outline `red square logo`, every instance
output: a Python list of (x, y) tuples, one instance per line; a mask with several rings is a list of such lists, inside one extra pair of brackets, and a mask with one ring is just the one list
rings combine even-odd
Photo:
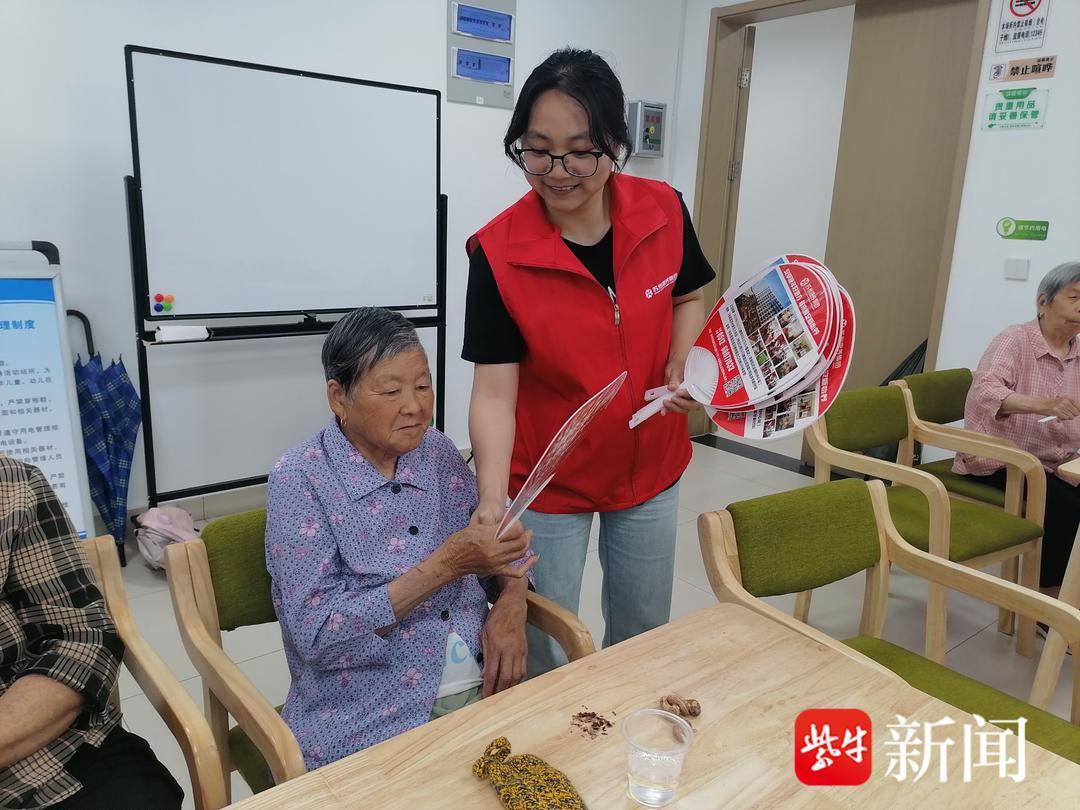
[(794, 771), (800, 782), (813, 786), (843, 786), (860, 785), (868, 780), (872, 771), (872, 735), (871, 720), (865, 712), (857, 709), (810, 709), (799, 714), (795, 721), (794, 740)]

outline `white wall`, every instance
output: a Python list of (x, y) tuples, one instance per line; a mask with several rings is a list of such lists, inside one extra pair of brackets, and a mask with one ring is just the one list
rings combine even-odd
[[(0, 240), (53, 240), (61, 250), (66, 301), (91, 317), (99, 350), (107, 357), (123, 353), (130, 369), (135, 363), (129, 256), (122, 179), (132, 169), (122, 46), (131, 43), (445, 90), (445, 0), (400, 0), (378, 3), (367, 0), (254, 0), (166, 2), (162, 0), (112, 0), (90, 3), (73, 0), (0, 0), (0, 110)], [(551, 51), (568, 44), (595, 49), (608, 59), (622, 80), (628, 97), (674, 103), (685, 0), (657, 3), (634, 0), (518, 0), (518, 80)], [(466, 418), (472, 366), (459, 360), (467, 267), (463, 245), (467, 236), (523, 193), (528, 186), (502, 155), (501, 141), (510, 111), (445, 103), (442, 132), (443, 190), (449, 195), (447, 429), (458, 445), (468, 445)], [(674, 150), (658, 160), (631, 162), (630, 172), (668, 180), (671, 175), (672, 154), (696, 166), (696, 122), (692, 147)], [(139, 448), (132, 480), (131, 506), (145, 504), (145, 480)], [(681, 106), (700, 107), (700, 86), (671, 111), (674, 122)], [(679, 186), (692, 192), (692, 180)]]
[[(1080, 65), (1075, 36), (1080, 29), (1080, 2), (1052, 2), (1044, 49), (998, 54), (993, 51), (1001, 0), (995, 0), (990, 9), (990, 27), (983, 61), (979, 99), (975, 117), (936, 368), (975, 367), (991, 339), (1006, 326), (1034, 318), (1036, 289), (1043, 275), (1060, 262), (1080, 259)], [(982, 131), (983, 95), (1005, 87), (1044, 87), (1050, 90), (1045, 129), (1007, 132)], [(992, 83), (987, 80), (992, 63), (1049, 54), (1059, 55), (1056, 77), (1035, 82)], [(1005, 216), (1021, 219), (1049, 220), (1051, 224), (1046, 242), (1004, 241), (995, 232), (996, 221)], [(1025, 282), (1003, 279), (1003, 263), (1008, 256), (1031, 259), (1030, 278)]]
[(690, 211), (694, 212), (701, 118), (706, 72), (712, 9), (738, 4), (742, 0), (686, 0), (676, 99), (676, 108), (672, 113), (673, 126), (669, 140), (673, 147), (667, 156), (671, 162), (671, 184), (680, 190)]
[(802, 253), (824, 259), (832, 200), (855, 6), (843, 7), (757, 24), (733, 256), (732, 283), (740, 283), (759, 270), (764, 261), (782, 253)]

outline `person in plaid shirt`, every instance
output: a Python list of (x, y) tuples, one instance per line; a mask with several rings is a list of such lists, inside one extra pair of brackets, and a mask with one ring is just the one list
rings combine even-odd
[[(965, 428), (1006, 439), (1039, 458), (1048, 473), (1040, 581), (1043, 592), (1057, 597), (1080, 520), (1080, 483), (1057, 469), (1077, 456), (1080, 443), (1080, 261), (1060, 265), (1048, 273), (1040, 283), (1037, 296), (1037, 319), (1009, 327), (994, 339), (978, 365), (965, 405)], [(1002, 463), (965, 454), (957, 454), (953, 470), (1004, 489), (1006, 478)]]
[(110, 701), (124, 649), (63, 506), (38, 469), (0, 453), (0, 801), (0, 808), (58, 807), (180, 808), (184, 792), (143, 741), (120, 727), (120, 710)]

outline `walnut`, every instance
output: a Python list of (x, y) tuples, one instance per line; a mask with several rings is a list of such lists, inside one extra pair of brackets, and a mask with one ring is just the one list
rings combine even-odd
[(660, 698), (660, 708), (665, 711), (675, 714), (681, 717), (698, 717), (701, 713), (701, 707), (699, 701), (692, 699), (685, 699), (676, 694), (670, 694)]

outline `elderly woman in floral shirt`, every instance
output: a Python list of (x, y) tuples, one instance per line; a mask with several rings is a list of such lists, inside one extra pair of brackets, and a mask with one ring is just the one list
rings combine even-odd
[[(293, 679), (282, 714), (300, 743), (309, 769), (319, 767), (519, 682), (525, 675), (526, 574), (538, 558), (527, 552), (531, 535), (517, 524), (498, 542), (492, 526), (469, 525), (477, 500), (475, 479), (450, 439), (429, 426), (434, 406), (428, 361), (411, 324), (398, 313), (366, 307), (349, 313), (331, 329), (321, 352), (333, 422), (279, 459), (269, 477), (266, 552), (274, 602)], [(491, 610), (482, 580), (498, 595)]]

